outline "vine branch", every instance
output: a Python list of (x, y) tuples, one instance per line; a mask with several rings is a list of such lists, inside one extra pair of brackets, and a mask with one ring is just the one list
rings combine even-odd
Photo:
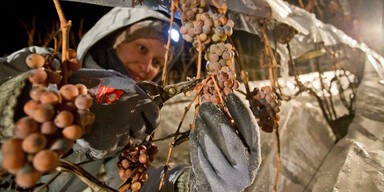
[(69, 43), (69, 31), (72, 24), (71, 21), (68, 21), (66, 20), (61, 7), (59, 0), (53, 0), (59, 17), (60, 22), (60, 26), (62, 33), (62, 62), (63, 76), (63, 80), (62, 84), (66, 84), (68, 80), (69, 72), (68, 66), (66, 61), (67, 61), (69, 57), (68, 53)]

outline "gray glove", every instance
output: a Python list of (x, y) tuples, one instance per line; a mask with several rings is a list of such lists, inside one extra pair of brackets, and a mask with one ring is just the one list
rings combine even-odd
[(88, 88), (91, 95), (95, 98), (91, 110), (96, 115), (96, 119), (92, 126), (91, 132), (82, 138), (77, 140), (73, 150), (84, 152), (88, 154), (90, 158), (100, 159), (112, 155), (116, 152), (120, 151), (128, 142), (131, 137), (141, 139), (147, 134), (151, 133), (159, 124), (159, 107), (137, 86), (135, 81), (117, 72), (110, 70), (86, 69), (82, 69), (73, 73), (70, 78), (69, 82), (73, 84), (80, 83), (85, 84)]
[(190, 191), (211, 191), (215, 192), (230, 191), (244, 191), (247, 187), (251, 185), (255, 178), (256, 174), (261, 162), (259, 135), (259, 128), (253, 116), (236, 95), (232, 94), (227, 96), (226, 102), (229, 112), (237, 127), (240, 137), (236, 134), (234, 129), (224, 114), (216, 106), (211, 103), (205, 103), (201, 105), (196, 120), (196, 130), (192, 131), (190, 136), (192, 169), (190, 184)]

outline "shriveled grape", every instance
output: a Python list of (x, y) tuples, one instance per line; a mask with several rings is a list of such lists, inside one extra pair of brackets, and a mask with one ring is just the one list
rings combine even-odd
[(53, 117), (55, 113), (55, 111), (54, 107), (50, 104), (40, 104), (36, 106), (35, 110), (32, 115), (32, 118), (36, 121), (42, 123), (48, 121), (50, 121)]
[(59, 98), (58, 94), (52, 91), (47, 91), (43, 93), (42, 93), (40, 98), (40, 102), (43, 104), (50, 104), (55, 105), (59, 103)]
[(42, 150), (35, 155), (33, 159), (33, 165), (35, 169), (41, 172), (46, 172), (54, 170), (58, 165), (59, 159), (57, 153), (51, 150)]
[(38, 54), (31, 54), (27, 56), (25, 61), (28, 67), (32, 68), (36, 68), (43, 67), (43, 66), (45, 62), (45, 58), (42, 56)]
[(16, 122), (14, 129), (15, 136), (18, 138), (24, 139), (25, 138), (29, 135), (31, 134), (39, 131), (39, 126), (37, 122), (30, 117), (27, 116), (20, 119)]
[(31, 100), (27, 101), (24, 105), (23, 109), (26, 114), (30, 116), (32, 116), (32, 115), (39, 103), (40, 102), (38, 102), (34, 100)]
[(43, 149), (44, 149), (47, 144), (47, 138), (42, 134), (38, 133), (35, 133), (31, 134), (23, 140), (22, 147), (25, 152), (30, 153), (36, 153)]
[(90, 108), (92, 106), (93, 100), (91, 96), (89, 95), (81, 95), (77, 96), (74, 102), (75, 106), (79, 109), (83, 109), (82, 110)]
[(42, 134), (51, 135), (55, 134), (57, 132), (57, 128), (53, 121), (49, 121), (42, 123), (40, 127), (40, 131)]
[(40, 101), (41, 95), (45, 92), (47, 91), (45, 87), (39, 86), (35, 86), (37, 87), (33, 87), (30, 92), (29, 94), (32, 99), (36, 101)]
[(62, 86), (59, 91), (62, 96), (64, 100), (71, 101), (73, 101), (80, 93), (79, 94), (79, 90), (75, 85), (69, 84), (65, 84), (67, 85)]
[(35, 70), (33, 74), (29, 77), (29, 81), (33, 84), (45, 84), (47, 82), (48, 76), (47, 72), (42, 68), (39, 68)]
[(62, 132), (64, 137), (71, 140), (75, 140), (80, 138), (83, 134), (83, 128), (78, 125), (72, 125), (65, 127)]
[(64, 111), (59, 112), (56, 116), (54, 120), (55, 125), (58, 127), (63, 128), (67, 126), (72, 125), (73, 121), (74, 121), (74, 117), (72, 113), (69, 111), (64, 110)]
[(33, 187), (39, 180), (42, 174), (31, 166), (27, 165), (17, 172), (16, 177), (16, 181), (17, 185), (25, 189)]

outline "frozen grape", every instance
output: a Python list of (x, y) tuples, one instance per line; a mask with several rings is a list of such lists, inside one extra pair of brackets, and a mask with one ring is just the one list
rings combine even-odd
[(36, 121), (40, 123), (42, 123), (48, 121), (52, 119), (55, 113), (55, 111), (54, 107), (50, 104), (39, 104), (35, 109), (32, 115), (32, 118)]
[(28, 67), (32, 68), (36, 68), (43, 67), (44, 63), (45, 63), (45, 59), (42, 55), (36, 54), (31, 54), (27, 56), (25, 61), (28, 66)]
[(42, 94), (40, 98), (40, 102), (43, 104), (50, 104), (55, 105), (59, 103), (59, 98), (58, 94), (52, 91), (47, 91), (43, 93)]
[(234, 23), (233, 20), (229, 20), (231, 19), (227, 20), (227, 21), (226, 25), (230, 26), (232, 29), (234, 27)]
[(79, 109), (84, 109), (82, 110), (90, 108), (92, 106), (93, 100), (91, 96), (89, 95), (80, 95), (78, 96), (77, 96), (74, 102), (75, 106)]
[(59, 112), (56, 116), (54, 120), (55, 125), (58, 127), (63, 128), (67, 126), (72, 125), (73, 121), (74, 121), (74, 117), (72, 113), (69, 111), (64, 110), (64, 111)]
[(84, 126), (84, 127), (88, 125), (91, 125), (95, 120), (95, 114), (93, 112), (86, 110), (78, 110), (77, 112), (76, 119), (76, 123), (80, 125), (80, 126)]
[(88, 88), (83, 84), (76, 84), (75, 86), (78, 88), (79, 92), (80, 95), (84, 95), (88, 94)]
[(45, 148), (45, 147), (47, 143), (47, 138), (43, 135), (39, 133), (33, 133), (26, 137), (23, 142), (22, 145), (23, 150), (28, 153), (36, 153)]
[(40, 132), (43, 134), (50, 135), (52, 135), (56, 133), (57, 129), (56, 125), (51, 121), (47, 121), (47, 122), (42, 123), (40, 128)]
[(16, 181), (17, 185), (25, 189), (33, 187), (39, 180), (42, 174), (31, 166), (28, 166), (30, 165), (24, 167), (19, 171), (17, 172), (16, 177)]
[(13, 150), (9, 150), (6, 152), (2, 151), (3, 156), (2, 161), (2, 167), (8, 171), (14, 174), (24, 166), (26, 162), (25, 155), (21, 148), (21, 144), (20, 147), (17, 143), (17, 146), (12, 146), (14, 147)]
[(219, 56), (217, 54), (213, 53), (208, 53), (208, 58), (210, 62), (217, 62), (219, 60)]
[(211, 31), (211, 26), (210, 26), (206, 24), (205, 23), (202, 29), (203, 33), (208, 35)]
[(68, 66), (70, 70), (76, 71), (80, 69), (81, 68), (81, 64), (80, 61), (75, 58), (72, 58), (68, 60)]
[(67, 85), (62, 86), (59, 91), (62, 96), (64, 100), (71, 101), (73, 100), (80, 94), (78, 89), (75, 85), (69, 84), (65, 84)]
[(27, 101), (24, 105), (23, 109), (26, 114), (30, 116), (32, 116), (33, 112), (34, 112), (36, 107), (38, 106), (39, 102), (38, 102), (34, 100), (31, 100)]
[(61, 82), (62, 78), (61, 74), (58, 72), (53, 71), (49, 71), (47, 72), (48, 78), (48, 82), (54, 84), (59, 84)]
[(71, 125), (69, 126), (68, 126), (64, 128), (62, 133), (64, 137), (68, 139), (73, 140), (79, 139), (83, 135), (83, 131), (82, 127), (81, 127), (78, 125)]
[(221, 37), (217, 34), (216, 33), (212, 35), (212, 40), (213, 42), (217, 42), (221, 40)]
[(39, 68), (35, 70), (33, 74), (29, 77), (29, 81), (33, 84), (45, 84), (47, 81), (48, 75), (46, 71), (42, 68)]
[(53, 170), (58, 166), (59, 160), (58, 156), (54, 151), (50, 150), (42, 150), (35, 155), (33, 159), (33, 165), (35, 169), (41, 172), (48, 172)]
[(32, 99), (36, 101), (40, 101), (41, 95), (48, 90), (45, 90), (47, 89), (41, 86), (36, 86), (38, 87), (33, 87), (30, 92), (30, 94), (29, 94)]
[(38, 132), (39, 128), (39, 126), (37, 122), (30, 117), (27, 116), (20, 119), (16, 122), (14, 129), (15, 136), (18, 138), (24, 139), (25, 138), (29, 135), (33, 133)]
[(70, 48), (68, 49), (67, 50), (68, 57), (69, 59), (76, 58), (77, 55), (76, 50)]
[(208, 39), (208, 36), (204, 33), (200, 34), (199, 37), (200, 41), (204, 42), (205, 41)]
[(69, 101), (67, 102), (65, 102), (60, 105), (59, 108), (60, 112), (62, 110), (71, 111), (75, 111), (77, 109), (74, 103), (75, 102)]

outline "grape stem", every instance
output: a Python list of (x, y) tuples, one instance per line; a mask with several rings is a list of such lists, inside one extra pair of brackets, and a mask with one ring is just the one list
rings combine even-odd
[[(266, 27), (266, 23), (262, 24), (261, 29), (263, 36), (265, 48), (266, 55), (268, 55), (269, 56), (271, 61), (268, 62), (269, 68), (269, 74), (271, 81), (272, 88), (274, 89), (276, 88), (277, 80), (277, 62), (272, 50), (271, 45), (266, 33), (267, 28)], [(272, 61), (272, 65), (271, 67), (271, 63)]]
[(281, 163), (281, 158), (280, 143), (279, 130), (277, 129), (276, 128), (275, 132), (277, 143), (277, 150), (278, 152), (277, 157), (276, 172), (275, 181), (273, 189), (273, 192), (276, 192), (277, 191), (277, 187), (279, 178), (279, 175)]
[[(241, 78), (245, 86), (246, 92), (246, 98), (249, 100), (251, 97), (249, 85), (248, 80), (248, 78), (246, 74), (244, 69), (245, 69), (243, 62), (241, 61), (239, 56), (242, 51), (241, 49), (241, 45), (239, 41), (238, 41), (239, 47), (237, 51), (236, 46), (235, 48), (235, 58), (240, 67), (240, 70)], [(228, 39), (230, 43), (233, 47), (234, 46), (236, 45), (234, 44), (231, 37), (228, 37)]]
[(224, 105), (224, 101), (219, 88), (215, 79), (215, 76), (212, 76), (212, 79), (214, 83), (216, 92), (217, 92), (220, 100), (220, 102), (222, 105), (223, 107)]
[(164, 166), (164, 169), (162, 173), (160, 183), (158, 189), (158, 191), (161, 191), (164, 181), (166, 173), (169, 167), (169, 164), (172, 153), (177, 139), (176, 136), (179, 134), (181, 126), (187, 113), (194, 102), (198, 97), (201, 91), (209, 79), (214, 77), (208, 76), (202, 83), (202, 85), (198, 90), (194, 97), (187, 107), (185, 107), (184, 112), (184, 113), (176, 131), (173, 138), (169, 148), (168, 154), (166, 162)]
[(174, 19), (174, 14), (176, 7), (176, 3), (174, 1), (176, 0), (172, 0), (171, 5), (171, 14), (169, 30), (167, 43), (166, 48), (166, 50), (164, 60), (164, 65), (162, 75), (162, 84), (165, 85), (166, 83), (166, 76), (167, 68), (168, 56), (170, 47), (170, 43), (171, 35), (170, 33), (173, 25)]
[(108, 186), (101, 182), (90, 174), (80, 167), (68, 161), (61, 159), (59, 163), (59, 165), (57, 169), (59, 171), (63, 171), (71, 173), (75, 175), (81, 180), (85, 183), (94, 191), (99, 192), (97, 191), (110, 192), (117, 192), (116, 190)]
[(67, 61), (69, 57), (68, 53), (69, 43), (69, 31), (72, 24), (71, 21), (68, 21), (66, 20), (61, 7), (59, 0), (53, 0), (59, 17), (60, 22), (60, 26), (62, 33), (62, 61), (63, 79), (62, 84), (67, 84), (68, 81), (69, 71), (66, 60)]

